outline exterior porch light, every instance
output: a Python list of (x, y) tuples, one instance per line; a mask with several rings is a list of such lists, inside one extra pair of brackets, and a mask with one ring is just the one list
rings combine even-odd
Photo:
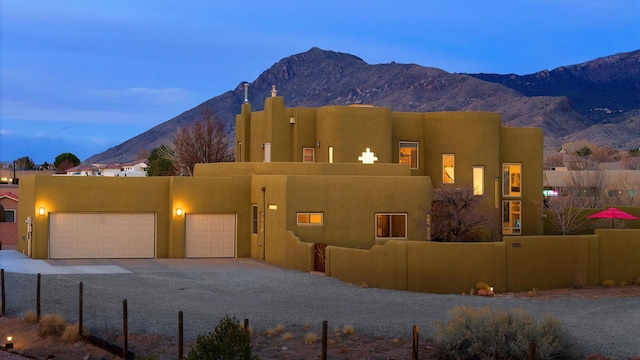
[(9, 350), (14, 348), (13, 347), (12, 336), (7, 336), (6, 340), (7, 340), (5, 344), (5, 350)]
[(176, 210), (176, 214), (177, 216), (181, 216), (183, 213), (183, 212), (181, 208), (177, 208)]
[(45, 209), (44, 207), (40, 207), (39, 210), (39, 215), (41, 215), (41, 216), (45, 214)]

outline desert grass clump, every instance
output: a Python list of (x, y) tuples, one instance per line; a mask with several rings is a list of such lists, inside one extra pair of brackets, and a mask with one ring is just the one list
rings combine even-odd
[(272, 336), (276, 334), (276, 329), (272, 328), (268, 328), (265, 332), (266, 335), (268, 336)]
[(602, 283), (603, 286), (607, 288), (609, 288), (615, 286), (615, 281), (613, 280), (604, 280)]
[(318, 335), (314, 333), (307, 333), (304, 338), (305, 343), (315, 344), (318, 340)]
[(334, 326), (333, 331), (336, 336), (339, 336), (341, 333), (341, 331), (339, 327), (338, 326)]
[(446, 359), (526, 359), (529, 342), (535, 342), (537, 346), (536, 350), (538, 358), (544, 359), (555, 358), (553, 359), (572, 358), (571, 345), (568, 341), (566, 332), (562, 325), (553, 317), (546, 315), (541, 321), (537, 321), (530, 316), (523, 309), (513, 309), (507, 312), (496, 309), (482, 308), (478, 310), (474, 308), (461, 306), (450, 310), (450, 319), (447, 323), (435, 322), (436, 330), (432, 336), (439, 358)]
[(285, 332), (282, 336), (282, 339), (285, 340), (291, 340), (293, 337), (293, 333), (289, 332)]
[(249, 332), (243, 328), (239, 321), (235, 316), (231, 317), (226, 314), (219, 322), (214, 331), (204, 335), (198, 335), (195, 344), (191, 346), (188, 353), (187, 360), (253, 360), (258, 359), (257, 355), (252, 355), (252, 349), (251, 338)]
[(343, 329), (343, 334), (347, 335), (351, 335), (355, 334), (355, 330), (353, 326), (351, 325), (345, 325)]
[[(79, 326), (78, 322), (73, 324), (67, 324), (60, 338), (63, 342), (70, 343), (75, 343), (83, 339), (79, 334)], [(88, 335), (88, 331), (83, 327), (83, 337)]]
[(30, 324), (37, 324), (38, 322), (37, 316), (35, 312), (31, 311), (29, 311), (25, 314), (24, 319), (24, 321)]
[(285, 329), (284, 325), (280, 324), (279, 323), (276, 327), (276, 331), (281, 334), (282, 333), (286, 330)]
[(39, 334), (41, 337), (52, 336), (61, 336), (64, 332), (67, 325), (67, 322), (62, 315), (58, 314), (47, 314), (42, 317), (39, 323)]

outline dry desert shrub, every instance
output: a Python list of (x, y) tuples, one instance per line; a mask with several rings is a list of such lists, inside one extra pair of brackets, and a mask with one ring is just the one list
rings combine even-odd
[(49, 336), (61, 336), (65, 330), (67, 322), (62, 315), (58, 314), (47, 314), (42, 317), (39, 323), (39, 332), (40, 336), (44, 337)]
[(355, 330), (353, 326), (351, 325), (346, 325), (343, 329), (343, 334), (347, 335), (351, 335), (355, 334)]
[(484, 308), (478, 309), (463, 306), (453, 308), (449, 313), (450, 319), (447, 323), (435, 322), (436, 329), (432, 336), (440, 359), (526, 359), (529, 342), (535, 342), (537, 346), (536, 350), (538, 358), (544, 359), (559, 358), (569, 358), (573, 356), (570, 344), (564, 327), (553, 317), (546, 315), (541, 321), (537, 321), (530, 316), (523, 309), (512, 309), (508, 312), (497, 309)]
[(304, 339), (305, 343), (309, 343), (311, 344), (316, 343), (318, 339), (318, 335), (314, 333), (307, 333)]
[[(79, 335), (79, 326), (78, 322), (73, 324), (68, 324), (65, 328), (61, 336), (61, 340), (64, 342), (70, 343), (74, 343), (80, 341), (81, 337)], [(88, 335), (88, 331), (84, 327), (83, 329), (83, 336), (87, 336)]]
[(282, 335), (282, 339), (285, 340), (291, 340), (293, 338), (293, 334), (290, 332), (286, 332)]
[(284, 325), (280, 324), (279, 323), (276, 327), (276, 331), (279, 333), (283, 333), (285, 329)]
[(25, 322), (29, 323), (30, 324), (36, 324), (38, 321), (36, 313), (32, 311), (30, 311), (26, 313), (24, 317)]

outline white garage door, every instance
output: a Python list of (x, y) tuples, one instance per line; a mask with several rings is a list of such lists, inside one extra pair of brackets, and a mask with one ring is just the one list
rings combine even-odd
[(236, 219), (235, 214), (186, 214), (186, 257), (235, 257)]
[(49, 259), (94, 258), (155, 258), (155, 213), (51, 213), (50, 218)]

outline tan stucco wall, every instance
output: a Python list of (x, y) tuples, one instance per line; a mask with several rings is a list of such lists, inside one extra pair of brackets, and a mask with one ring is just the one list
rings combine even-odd
[(640, 230), (620, 229), (622, 230), (609, 230), (603, 229), (594, 231), (599, 238), (600, 270), (600, 282), (607, 280), (613, 280), (617, 284), (624, 281), (628, 284), (636, 283), (640, 278)]

